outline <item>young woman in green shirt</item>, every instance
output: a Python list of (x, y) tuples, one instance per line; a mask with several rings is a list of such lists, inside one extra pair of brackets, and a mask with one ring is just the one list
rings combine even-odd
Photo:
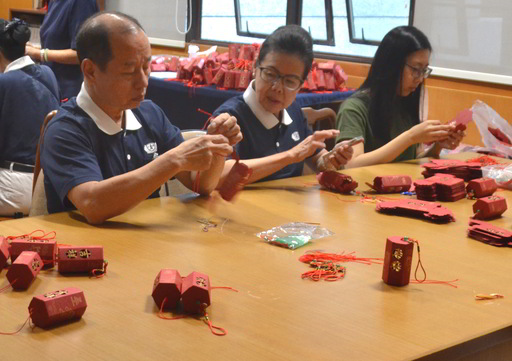
[[(421, 122), (420, 105), (424, 97), (423, 82), (430, 74), (429, 61), (432, 48), (426, 36), (417, 28), (410, 26), (402, 26), (393, 29), (384, 37), (375, 54), (368, 76), (356, 93), (341, 105), (337, 118), (337, 127), (340, 131), (337, 141), (363, 136), (365, 140), (364, 144), (355, 145), (352, 159), (348, 162), (347, 167), (357, 167), (390, 162), (407, 160), (425, 156), (438, 156), (442, 148), (455, 149), (465, 134), (460, 131), (455, 132), (455, 125), (441, 124), (440, 120), (425, 120)], [(422, 143), (434, 143), (427, 151), (417, 154), (417, 146)]]

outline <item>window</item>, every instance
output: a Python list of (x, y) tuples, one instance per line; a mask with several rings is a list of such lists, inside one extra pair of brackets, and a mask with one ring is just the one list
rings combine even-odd
[(314, 46), (315, 56), (350, 59), (358, 58), (365, 61), (374, 56), (378, 43), (389, 30), (397, 26), (412, 23), (414, 4), (414, 0), (248, 0), (199, 0), (194, 2), (192, 30), (187, 36), (187, 42), (193, 42), (226, 45), (231, 42), (242, 43), (262, 42), (264, 38), (278, 27), (287, 24), (299, 24), (310, 32), (315, 42)]

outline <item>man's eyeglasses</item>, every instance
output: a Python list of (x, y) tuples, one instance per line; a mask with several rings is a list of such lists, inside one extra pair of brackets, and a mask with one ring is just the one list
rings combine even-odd
[(303, 82), (303, 81), (300, 77), (293, 75), (282, 75), (274, 69), (260, 66), (260, 77), (265, 81), (273, 84), (278, 81), (282, 79), (283, 81), (283, 85), (286, 89), (290, 91), (294, 91), (300, 88)]
[(419, 77), (427, 78), (429, 77), (432, 71), (432, 68), (428, 67), (422, 68), (424, 69), (414, 67), (406, 63), (405, 65), (409, 67), (411, 70), (413, 77), (416, 79), (421, 78)]

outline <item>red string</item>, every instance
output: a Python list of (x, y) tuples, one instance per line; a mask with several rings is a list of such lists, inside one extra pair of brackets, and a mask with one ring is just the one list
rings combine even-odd
[(173, 320), (180, 319), (188, 317), (187, 315), (180, 315), (172, 317), (168, 317), (164, 315), (163, 314), (163, 309), (167, 301), (167, 297), (165, 297), (160, 307), (158, 315), (159, 318), (167, 320)]
[(299, 261), (310, 264), (313, 261), (324, 261), (347, 262), (353, 262), (360, 263), (368, 265), (375, 264), (383, 264), (383, 258), (377, 258), (359, 257), (355, 256), (355, 252), (345, 253), (344, 250), (341, 254), (333, 253), (327, 253), (315, 250), (307, 252), (299, 258)]
[[(417, 245), (418, 256), (418, 260), (415, 271), (414, 276), (415, 280), (410, 280), (410, 283), (419, 284), (442, 284), (456, 288), (458, 288), (458, 286), (453, 284), (453, 283), (458, 281), (458, 279), (457, 279), (450, 281), (431, 280), (427, 280), (427, 276), (426, 271), (421, 261), (419, 241), (406, 237), (404, 237), (404, 241), (414, 243)], [(424, 276), (422, 280), (418, 280), (417, 273), (420, 266), (424, 275)]]
[(1, 288), (0, 289), (0, 293), (1, 293), (9, 289), (18, 279), (16, 279), (11, 283), (10, 283), (7, 285)]
[[(206, 311), (207, 306), (208, 305), (204, 304), (202, 305), (203, 311), (203, 321), (209, 326), (210, 330), (214, 335), (219, 336), (223, 336), (227, 335), (227, 330), (221, 327), (213, 325)], [(219, 332), (215, 331), (214, 329), (221, 331)]]
[(0, 332), (0, 335), (14, 335), (18, 333), (24, 328), (28, 321), (30, 326), (30, 321), (32, 314), (32, 310), (29, 310), (29, 315), (25, 321), (22, 325), (17, 331), (13, 332)]
[[(55, 238), (56, 237), (56, 233), (55, 231), (51, 231), (47, 233), (44, 230), (38, 229), (26, 234), (25, 234), (17, 236), (9, 236), (5, 238), (9, 240), (20, 238), (30, 238), (36, 240), (50, 240)], [(33, 236), (34, 232), (35, 234), (37, 232), (41, 232), (44, 234), (41, 236)]]
[(100, 278), (101, 278), (107, 274), (107, 270), (108, 262), (107, 260), (104, 260), (104, 265), (103, 269), (95, 269), (91, 270), (91, 277)]
[[(200, 171), (197, 171), (193, 186), (193, 190), (195, 193), (199, 193), (200, 179)], [(208, 115), (209, 117), (201, 129), (201, 130), (205, 130), (213, 117), (214, 116), (210, 113), (206, 111), (199, 108), (197, 108), (197, 111), (202, 113)]]

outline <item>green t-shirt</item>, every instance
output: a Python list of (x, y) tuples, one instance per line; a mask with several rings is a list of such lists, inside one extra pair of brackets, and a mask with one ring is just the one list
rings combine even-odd
[[(370, 126), (369, 117), (369, 106), (370, 96), (366, 93), (360, 93), (356, 96), (352, 96), (343, 102), (337, 114), (336, 127), (340, 132), (336, 140), (337, 142), (359, 136), (364, 137), (364, 152), (367, 153), (382, 147), (386, 142), (375, 136)], [(415, 125), (414, 120), (406, 113), (402, 111), (397, 111), (393, 117), (393, 122), (391, 130), (391, 140), (402, 133)], [(393, 162), (416, 159), (416, 145), (412, 145), (397, 157)]]

